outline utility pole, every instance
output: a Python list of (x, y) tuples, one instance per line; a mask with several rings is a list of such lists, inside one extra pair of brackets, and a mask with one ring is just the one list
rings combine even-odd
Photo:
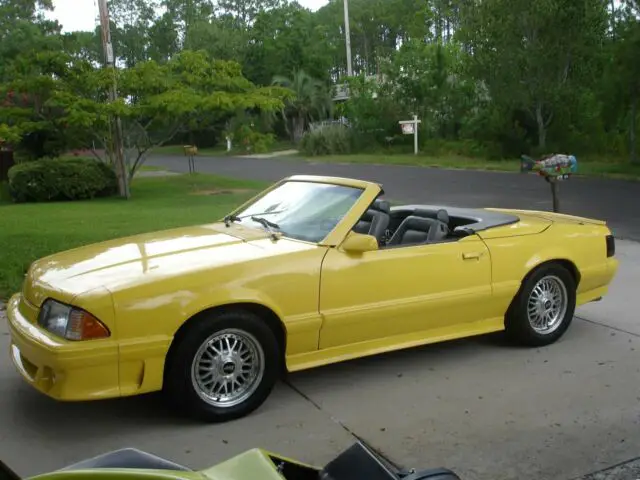
[[(118, 115), (114, 115), (112, 119), (112, 139), (113, 143), (106, 148), (111, 148), (115, 158), (116, 175), (118, 180), (119, 192), (120, 196), (128, 199), (130, 195), (128, 178), (128, 174), (125, 167), (124, 156), (123, 137), (121, 120)], [(111, 40), (109, 16), (107, 4), (107, 0), (98, 0), (101, 28), (101, 36), (105, 58), (105, 66), (111, 70), (113, 75), (113, 80), (109, 89), (109, 102), (115, 102), (117, 98), (117, 90), (115, 62), (113, 48)]]
[(344, 4), (344, 11), (345, 33), (346, 52), (347, 58), (347, 74), (349, 78), (353, 75), (352, 64), (351, 47), (350, 30), (349, 13), (348, 0), (343, 0)]

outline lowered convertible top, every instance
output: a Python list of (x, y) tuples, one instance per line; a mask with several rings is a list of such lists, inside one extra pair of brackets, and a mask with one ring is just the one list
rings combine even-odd
[(440, 210), (445, 210), (451, 218), (462, 220), (464, 224), (456, 227), (455, 230), (459, 232), (474, 233), (492, 228), (504, 226), (516, 223), (521, 219), (517, 215), (487, 209), (477, 208), (467, 208), (453, 207), (441, 205), (402, 205), (391, 207), (391, 212), (411, 211), (420, 210), (435, 213)]

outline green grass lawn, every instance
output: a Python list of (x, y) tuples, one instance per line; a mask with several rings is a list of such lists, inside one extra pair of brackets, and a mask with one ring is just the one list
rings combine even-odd
[(20, 288), (25, 270), (32, 261), (52, 253), (95, 242), (138, 233), (215, 221), (265, 187), (265, 183), (236, 180), (201, 174), (168, 177), (138, 178), (132, 183), (132, 198), (128, 200), (113, 198), (86, 201), (24, 204), (11, 204), (6, 193), (0, 193), (0, 299), (5, 299)]
[[(518, 172), (520, 167), (519, 159), (507, 160), (490, 160), (449, 154), (440, 156), (415, 155), (411, 154), (355, 154), (351, 155), (320, 156), (316, 157), (289, 157), (290, 160), (303, 160), (308, 162), (364, 164), (408, 165), (452, 169), (465, 169), (512, 172)], [(614, 178), (640, 180), (640, 165), (634, 165), (626, 161), (598, 158), (578, 157), (578, 175), (593, 176), (598, 176)]]

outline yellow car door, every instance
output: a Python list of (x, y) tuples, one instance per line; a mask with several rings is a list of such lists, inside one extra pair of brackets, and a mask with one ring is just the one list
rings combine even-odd
[(481, 322), (496, 321), (491, 300), (491, 260), (487, 247), (476, 234), (458, 240), (440, 243), (377, 249), (360, 253), (347, 253), (338, 247), (329, 250), (323, 262), (319, 306), (323, 319), (320, 337), (320, 349), (344, 346), (376, 340), (376, 347), (389, 348), (399, 344), (422, 343), (427, 337), (455, 338), (463, 332), (487, 330)]

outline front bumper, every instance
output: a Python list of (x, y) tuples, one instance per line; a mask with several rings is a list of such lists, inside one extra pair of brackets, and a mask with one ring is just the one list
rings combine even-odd
[(46, 332), (36, 324), (37, 308), (27, 303), (20, 293), (11, 298), (7, 306), (8, 323), (11, 337), (10, 353), (14, 366), (26, 382), (39, 391), (55, 399), (65, 401), (96, 400), (120, 396), (118, 365), (118, 347), (113, 339), (78, 342), (66, 341)]

